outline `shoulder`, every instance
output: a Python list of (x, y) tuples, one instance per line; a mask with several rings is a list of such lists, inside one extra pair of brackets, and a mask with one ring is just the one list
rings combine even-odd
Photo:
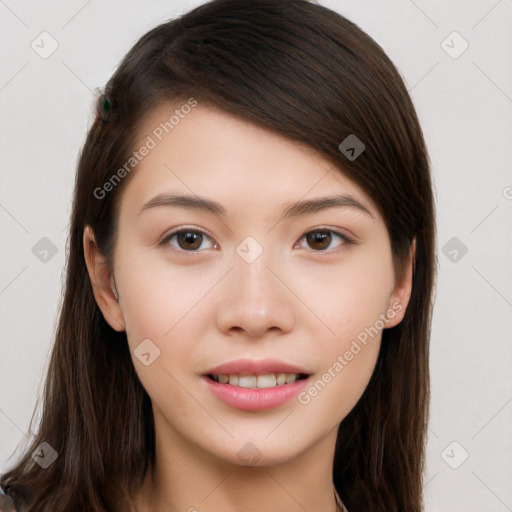
[(0, 512), (17, 512), (13, 499), (10, 496), (0, 489)]

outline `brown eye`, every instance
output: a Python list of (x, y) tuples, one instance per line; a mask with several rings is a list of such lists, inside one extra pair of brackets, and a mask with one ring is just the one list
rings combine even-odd
[(327, 249), (331, 243), (332, 237), (329, 232), (321, 231), (314, 231), (316, 232), (311, 232), (306, 235), (308, 243), (311, 247), (318, 249), (323, 250)]
[(177, 238), (178, 244), (181, 248), (194, 250), (199, 248), (201, 244), (202, 240), (202, 235), (198, 233), (189, 231), (184, 231), (177, 233)]
[(337, 246), (355, 243), (352, 239), (347, 236), (337, 232), (327, 229), (318, 229), (309, 232), (303, 236), (306, 240), (309, 247), (315, 249), (315, 252), (324, 252), (328, 249), (332, 242), (335, 238), (341, 239), (341, 243)]
[[(177, 230), (164, 237), (159, 243), (161, 245), (166, 245), (168, 244), (179, 250), (186, 252), (200, 252), (200, 248), (204, 240), (210, 240), (210, 237), (201, 231), (189, 229), (180, 229), (182, 230)], [(172, 239), (176, 239), (176, 243), (169, 243)], [(210, 248), (214, 248), (213, 244)]]

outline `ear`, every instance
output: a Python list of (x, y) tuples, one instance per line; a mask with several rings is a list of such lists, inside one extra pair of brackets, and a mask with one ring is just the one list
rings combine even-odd
[(125, 330), (125, 324), (123, 315), (117, 299), (114, 293), (115, 288), (115, 284), (107, 265), (106, 259), (99, 250), (97, 246), (92, 228), (88, 224), (84, 229), (83, 238), (84, 256), (95, 299), (102, 312), (105, 319), (113, 329), (120, 332)]
[(416, 237), (414, 237), (410, 248), (409, 257), (403, 272), (402, 279), (396, 282), (390, 296), (388, 310), (386, 314), (389, 320), (386, 324), (386, 328), (393, 327), (401, 322), (404, 316), (410, 297), (412, 289), (412, 284), (416, 253)]

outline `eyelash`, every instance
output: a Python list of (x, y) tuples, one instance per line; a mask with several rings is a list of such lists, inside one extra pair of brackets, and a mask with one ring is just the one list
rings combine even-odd
[[(315, 233), (328, 233), (333, 234), (341, 238), (344, 242), (340, 245), (353, 245), (357, 243), (354, 239), (344, 234), (328, 228), (316, 228), (305, 233), (299, 240), (303, 240), (308, 234)], [(162, 246), (167, 244), (174, 236), (183, 232), (190, 232), (199, 234), (205, 236), (210, 239), (213, 239), (207, 233), (201, 230), (193, 228), (179, 228), (165, 235), (159, 240), (158, 245)], [(188, 256), (193, 256), (203, 251), (198, 250), (188, 251), (178, 248), (172, 247), (179, 252), (185, 253)], [(322, 250), (314, 250), (311, 252), (329, 255), (334, 251)]]

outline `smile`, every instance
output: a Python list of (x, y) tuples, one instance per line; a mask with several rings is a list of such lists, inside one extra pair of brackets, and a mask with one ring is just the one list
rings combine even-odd
[(268, 374), (253, 375), (240, 375), (234, 374), (226, 375), (222, 374), (218, 375), (209, 374), (208, 377), (219, 383), (232, 385), (248, 389), (262, 389), (271, 388), (280, 385), (284, 385), (291, 384), (297, 380), (301, 380), (307, 378), (307, 374), (289, 373), (266, 373)]
[[(240, 410), (251, 411), (260, 411), (274, 408), (284, 404), (300, 393), (307, 385), (310, 379), (310, 375), (300, 374), (282, 374), (244, 375), (203, 375), (202, 379), (210, 393), (227, 405)], [(227, 376), (227, 382), (222, 383), (219, 379), (226, 380)], [(284, 383), (281, 383), (284, 375)]]

